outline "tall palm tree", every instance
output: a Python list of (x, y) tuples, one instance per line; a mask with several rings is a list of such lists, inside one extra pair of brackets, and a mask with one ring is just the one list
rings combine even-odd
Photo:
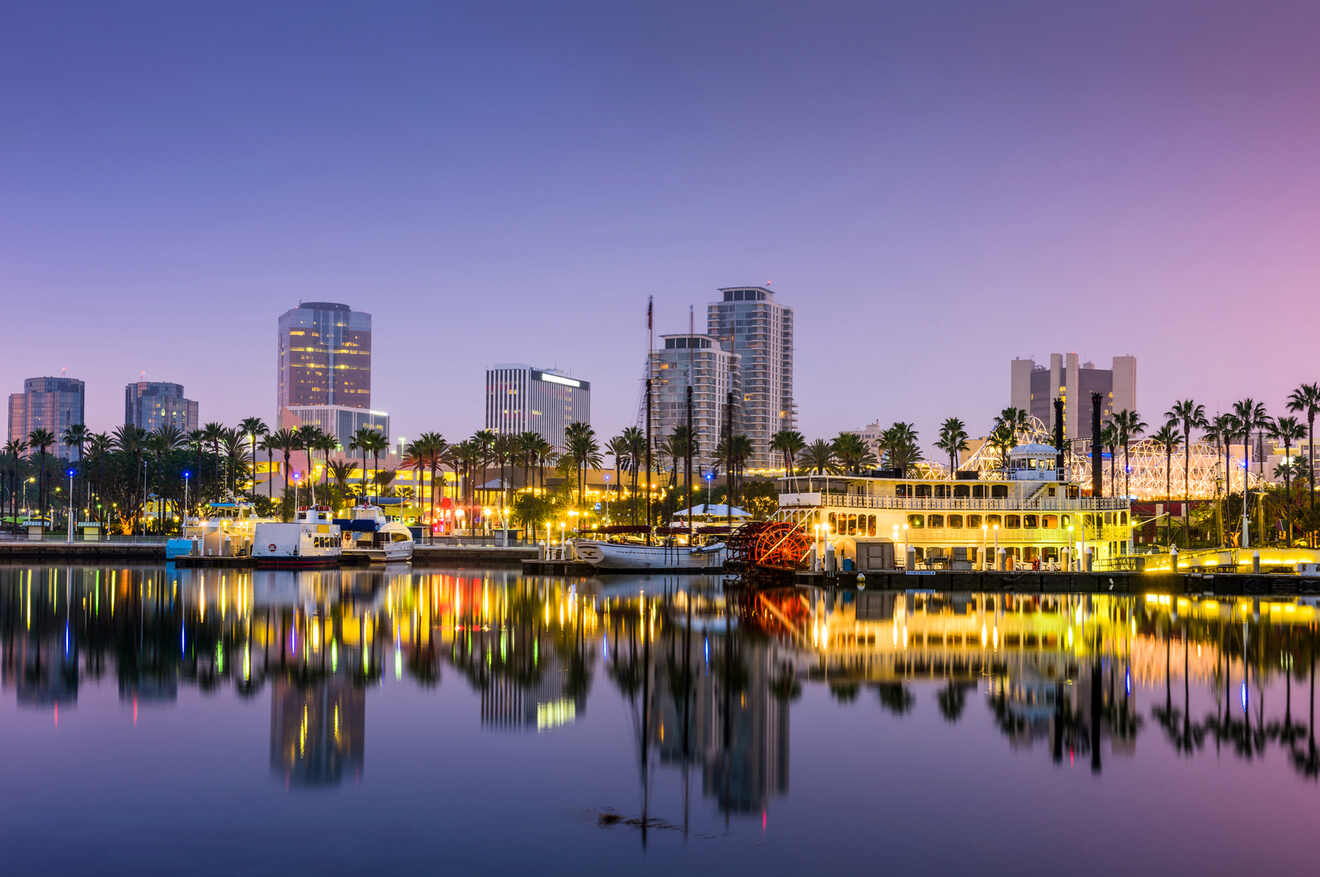
[(307, 478), (311, 494), (311, 504), (315, 506), (315, 478), (313, 452), (320, 449), (326, 437), (326, 433), (314, 424), (303, 424), (297, 430), (300, 441), (299, 448), (304, 451), (307, 463)]
[(1307, 479), (1309, 490), (1309, 511), (1314, 519), (1316, 489), (1314, 440), (1316, 419), (1320, 412), (1320, 384), (1313, 383), (1301, 385), (1290, 394), (1286, 403), (1289, 410), (1302, 414), (1306, 420), (1308, 448), (1307, 463)]
[(1208, 424), (1204, 405), (1191, 399), (1176, 401), (1165, 414), (1166, 422), (1181, 429), (1182, 443), (1184, 450), (1184, 489), (1183, 518), (1184, 538), (1190, 545), (1189, 528), (1190, 478), (1190, 463), (1191, 433), (1193, 429), (1205, 428)]
[[(220, 446), (225, 434), (225, 426), (219, 422), (209, 422), (202, 427), (203, 439), (210, 447), (212, 452), (216, 469), (213, 475), (215, 481), (222, 484), (224, 479), (220, 471)], [(203, 474), (199, 472), (199, 482)], [(218, 495), (224, 491), (217, 491)]]
[[(507, 530), (506, 514), (504, 510), (510, 506), (510, 494), (509, 487), (520, 446), (518, 438), (512, 434), (498, 433), (492, 445), (492, 454), (499, 469), (500, 485), (500, 517), (501, 523)], [(506, 466), (510, 474), (506, 476)]]
[(240, 472), (246, 465), (246, 454), (245, 450), (246, 438), (244, 434), (236, 428), (226, 428), (222, 440), (225, 468), (227, 474), (229, 495), (237, 500), (237, 483)]
[(438, 470), (445, 458), (446, 442), (438, 432), (424, 432), (405, 448), (404, 465), (414, 468), (417, 473), (419, 491), (418, 500), (420, 518), (421, 497), (420, 492), (423, 482), (423, 473), (429, 471), (430, 475), (430, 489), (428, 495), (429, 517), (432, 527), (434, 523), (436, 496), (435, 483)]
[(770, 448), (782, 456), (786, 475), (792, 477), (794, 473), (796, 457), (806, 448), (806, 442), (802, 434), (796, 430), (780, 430), (771, 437)]
[(635, 525), (639, 504), (636, 499), (638, 492), (638, 483), (640, 467), (645, 464), (646, 446), (646, 438), (643, 430), (635, 426), (624, 428), (621, 434), (626, 450), (626, 454), (630, 463), (631, 493), (633, 499), (630, 519)]
[(1125, 466), (1124, 495), (1130, 497), (1130, 444), (1132, 440), (1138, 438), (1145, 430), (1147, 425), (1134, 410), (1120, 410), (1113, 415), (1113, 422), (1117, 432), (1119, 445), (1123, 448)]
[[(1181, 445), (1182, 439), (1174, 421), (1169, 421), (1153, 434), (1152, 438), (1160, 448), (1164, 451), (1166, 459), (1166, 488), (1165, 497), (1166, 501), (1171, 500), (1171, 466), (1172, 454)], [(1166, 522), (1166, 540), (1172, 545), (1172, 515)]]
[(814, 472), (818, 474), (829, 474), (837, 471), (837, 461), (833, 443), (822, 439), (816, 439), (805, 447), (802, 452), (802, 461), (808, 472)]
[(1110, 458), (1110, 497), (1116, 496), (1116, 458), (1117, 450), (1120, 446), (1120, 436), (1116, 424), (1111, 420), (1102, 425), (1101, 432), (1101, 442), (1103, 449), (1108, 451)]
[(38, 457), (39, 497), (41, 512), (41, 518), (44, 524), (47, 511), (47, 484), (48, 476), (46, 461), (49, 449), (56, 443), (56, 439), (52, 432), (43, 428), (38, 428), (29, 433), (27, 440), (30, 449), (36, 452)]
[(1216, 514), (1218, 518), (1218, 541), (1221, 546), (1225, 543), (1224, 524), (1227, 514), (1228, 497), (1231, 493), (1230, 475), (1231, 465), (1231, 443), (1238, 430), (1234, 415), (1227, 413), (1221, 413), (1210, 420), (1205, 430), (1205, 437), (1215, 445), (1217, 458), (1222, 449), (1224, 466), (1224, 495), (1222, 506), (1219, 502), (1220, 479), (1216, 479)]
[(376, 430), (366, 426), (362, 426), (355, 431), (350, 441), (349, 450), (361, 452), (361, 465), (360, 490), (363, 501), (368, 495), (367, 486), (368, 482), (367, 469), (367, 458), (372, 448)]
[(5, 446), (4, 452), (7, 459), (7, 472), (9, 476), (10, 492), (11, 517), (17, 520), (18, 507), (17, 503), (19, 476), (23, 466), (22, 460), (28, 449), (27, 442), (20, 438), (8, 440)]
[(1287, 544), (1290, 548), (1293, 544), (1293, 512), (1291, 504), (1291, 481), (1294, 469), (1291, 451), (1292, 445), (1308, 435), (1308, 429), (1295, 417), (1285, 416), (1277, 419), (1273, 425), (1272, 434), (1278, 440), (1283, 442), (1285, 450), (1285, 459), (1290, 465), (1283, 467), (1285, 480), (1285, 503), (1287, 527)]
[(488, 471), (489, 465), (492, 460), (496, 433), (488, 428), (475, 432), (471, 439), (479, 453), (481, 473), (480, 480), (480, 485), (483, 492), (483, 504), (489, 504), (488, 489), (486, 485), (488, 481)]
[(958, 460), (960, 453), (968, 449), (967, 440), (969, 436), (964, 421), (955, 417), (950, 417), (942, 422), (936, 447), (948, 455), (950, 464), (949, 469), (949, 479), (954, 479), (957, 473)]
[(301, 447), (301, 440), (298, 432), (292, 429), (284, 428), (268, 435), (263, 440), (268, 448), (281, 452), (283, 460), (282, 476), (284, 483), (286, 495), (291, 481), (290, 460), (293, 453)]
[[(1258, 429), (1263, 429), (1269, 418), (1264, 405), (1249, 397), (1233, 404), (1233, 414), (1244, 443), (1243, 504), (1243, 525), (1249, 520), (1249, 504), (1250, 492), (1249, 488), (1250, 444), (1252, 433)], [(1248, 538), (1244, 528), (1242, 546), (1247, 548)]]
[[(902, 476), (906, 476), (907, 470), (922, 459), (917, 432), (913, 424), (905, 422), (896, 422), (882, 432), (880, 443), (887, 462), (890, 467), (899, 469)], [(865, 466), (874, 462), (864, 459), (861, 465)], [(867, 458), (871, 457), (868, 449)]]
[[(179, 428), (171, 423), (166, 423), (157, 430), (147, 435), (145, 445), (154, 460), (158, 478), (157, 485), (158, 496), (164, 496), (163, 487), (158, 479), (163, 479), (167, 462), (171, 453), (182, 448), (186, 447), (187, 437)], [(164, 521), (163, 515), (158, 520), (158, 531), (163, 532)], [(182, 511), (186, 514), (186, 509)]]
[(986, 440), (987, 444), (999, 452), (1002, 476), (1008, 478), (1009, 453), (1016, 444), (1016, 433), (1013, 427), (1007, 422), (996, 420)]
[(258, 439), (268, 434), (270, 430), (266, 423), (259, 417), (251, 416), (240, 421), (239, 428), (248, 438), (248, 444), (251, 460), (251, 470), (253, 477), (250, 495), (255, 496), (256, 490), (256, 473), (257, 469), (256, 458), (258, 447)]
[(874, 466), (876, 462), (875, 455), (858, 434), (850, 432), (842, 432), (833, 441), (834, 454), (840, 466), (849, 474), (859, 474), (865, 466)]
[(619, 434), (609, 440), (606, 444), (604, 449), (607, 454), (613, 457), (615, 473), (615, 487), (616, 501), (622, 494), (622, 473), (630, 464), (630, 454), (629, 443), (623, 435)]
[(574, 462), (578, 473), (578, 506), (582, 506), (588, 468), (599, 467), (603, 462), (598, 441), (592, 428), (584, 422), (569, 423), (565, 430), (565, 437), (568, 454)]
[[(63, 432), (60, 438), (62, 444), (77, 451), (76, 459), (80, 465), (75, 472), (75, 476), (82, 476), (86, 473), (79, 471), (85, 455), (85, 449), (91, 434), (85, 424), (70, 424)], [(91, 484), (87, 479), (83, 477), (84, 483)], [(88, 500), (90, 504), (90, 494)]]
[(1014, 407), (1008, 407), (1001, 410), (995, 421), (1006, 425), (1012, 430), (1014, 443), (1022, 441), (1023, 436), (1029, 429), (1030, 417), (1025, 410)]

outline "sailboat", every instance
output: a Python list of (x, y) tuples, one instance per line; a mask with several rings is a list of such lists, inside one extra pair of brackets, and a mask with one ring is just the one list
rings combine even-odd
[[(686, 536), (677, 538), (669, 533), (658, 545), (647, 526), (645, 543), (588, 538), (576, 539), (573, 544), (578, 559), (602, 571), (644, 570), (682, 572), (721, 569), (726, 559), (726, 547), (723, 541), (698, 535), (689, 518)], [(651, 414), (653, 405), (652, 394), (653, 300), (649, 299), (647, 313), (648, 337), (648, 364), (646, 385), (647, 495), (647, 521), (652, 520), (650, 490), (652, 434)], [(693, 393), (692, 384), (693, 363), (691, 349), (689, 345), (686, 403), (689, 441), (691, 441)], [(690, 310), (689, 335), (694, 334)], [(692, 475), (689, 469), (686, 482), (691, 485)]]

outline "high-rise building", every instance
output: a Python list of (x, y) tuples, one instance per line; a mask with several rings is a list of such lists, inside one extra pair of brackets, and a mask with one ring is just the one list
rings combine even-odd
[(777, 302), (771, 289), (757, 286), (721, 288), (722, 300), (707, 305), (707, 335), (716, 339), (739, 359), (740, 398), (736, 415), (737, 431), (748, 436), (752, 443), (752, 454), (747, 468), (764, 468), (779, 465), (770, 447), (771, 438), (777, 431), (795, 428), (797, 411), (793, 391), (793, 361), (794, 357), (793, 310)]
[(707, 335), (679, 334), (661, 336), (662, 347), (652, 352), (650, 359), (653, 397), (652, 422), (653, 442), (657, 448), (679, 427), (687, 424), (687, 386), (693, 387), (692, 421), (696, 444), (694, 456), (694, 475), (710, 468), (716, 461), (716, 451), (725, 431), (727, 394), (732, 391), (736, 400), (742, 397), (737, 355), (725, 349), (718, 338)]
[(284, 426), (286, 410), (293, 406), (315, 406), (324, 405), (366, 409), (371, 406), (371, 367), (372, 331), (370, 314), (354, 311), (348, 305), (328, 302), (305, 302), (281, 315), (278, 320), (277, 422)]
[(485, 388), (485, 428), (501, 434), (537, 433), (558, 450), (563, 451), (565, 447), (565, 429), (572, 422), (590, 422), (590, 383), (555, 371), (521, 364), (498, 364), (486, 371)]
[(390, 418), (387, 412), (336, 405), (309, 405), (305, 406), (289, 406), (281, 423), (282, 427), (295, 428), (306, 425), (318, 427), (323, 432), (335, 438), (342, 450), (348, 450), (356, 432), (363, 427), (378, 431), (388, 440), (390, 433)]
[(1091, 394), (1097, 392), (1102, 395), (1102, 416), (1106, 421), (1115, 411), (1136, 410), (1136, 357), (1128, 355), (1113, 357), (1110, 369), (1099, 369), (1091, 362), (1080, 362), (1077, 353), (1051, 353), (1048, 367), (1025, 358), (1015, 358), (1011, 363), (1011, 383), (1010, 404), (1040, 419), (1046, 427), (1053, 429), (1053, 398), (1062, 398), (1064, 405), (1064, 435), (1067, 440), (1090, 438), (1092, 426)]
[(65, 377), (38, 377), (25, 379), (23, 393), (10, 394), (8, 410), (9, 440), (25, 440), (36, 429), (46, 429), (54, 436), (56, 444), (47, 451), (65, 460), (78, 460), (78, 450), (64, 445), (61, 440), (64, 431), (70, 426), (84, 423), (84, 404), (85, 386), (83, 381)]
[(198, 429), (199, 421), (198, 402), (184, 398), (184, 387), (178, 383), (140, 381), (125, 386), (125, 424), (135, 426), (152, 433), (167, 425), (172, 426), (185, 433)]

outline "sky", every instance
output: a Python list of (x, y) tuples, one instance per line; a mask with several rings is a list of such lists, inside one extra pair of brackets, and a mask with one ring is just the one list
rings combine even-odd
[(593, 425), (607, 437), (632, 422), (639, 405), (647, 295), (655, 295), (657, 332), (685, 331), (689, 304), (701, 315), (719, 286), (768, 283), (796, 311), (796, 397), (808, 439), (877, 421), (913, 420), (929, 445), (941, 418), (959, 415), (977, 435), (1008, 400), (1010, 358), (1073, 351), (1104, 366), (1116, 353), (1138, 356), (1138, 410), (1153, 423), (1174, 398), (1196, 397), (1213, 412), (1251, 395), (1276, 410), (1297, 383), (1318, 381), (1316, 204), (1320, 204), (1320, 62), (1317, 3), (1115, 2), (611, 2), (51, 3), (12, 6), (0, 28), (0, 389), (17, 392), (26, 376), (67, 373), (87, 381), (87, 422), (103, 430), (122, 422), (123, 385), (140, 377), (182, 382), (206, 421), (275, 416), (275, 317), (301, 300), (340, 300), (374, 315), (373, 407), (391, 412), (396, 436), (434, 429), (456, 440), (481, 427), (484, 368), (498, 361), (557, 366), (592, 382)]

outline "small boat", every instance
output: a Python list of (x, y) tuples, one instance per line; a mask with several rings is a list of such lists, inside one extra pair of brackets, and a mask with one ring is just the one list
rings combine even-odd
[(323, 568), (336, 566), (340, 561), (342, 550), (340, 527), (335, 523), (327, 506), (299, 509), (296, 521), (289, 523), (258, 523), (255, 529), (252, 555), (256, 568)]
[(405, 563), (411, 560), (415, 543), (411, 532), (408, 527), (396, 521), (387, 520), (381, 507), (370, 504), (353, 506), (350, 519), (336, 519), (342, 535), (342, 556), (345, 562), (364, 561), (371, 563)]
[(194, 556), (246, 556), (251, 554), (256, 525), (266, 519), (259, 517), (251, 503), (234, 500), (209, 503), (207, 517), (190, 517), (185, 520), (181, 536), (166, 541), (166, 559)]
[(723, 541), (692, 544), (680, 544), (670, 541), (665, 544), (646, 545), (642, 543), (581, 539), (573, 542), (578, 559), (602, 571), (618, 570), (693, 571), (722, 569), (725, 559), (725, 545)]

